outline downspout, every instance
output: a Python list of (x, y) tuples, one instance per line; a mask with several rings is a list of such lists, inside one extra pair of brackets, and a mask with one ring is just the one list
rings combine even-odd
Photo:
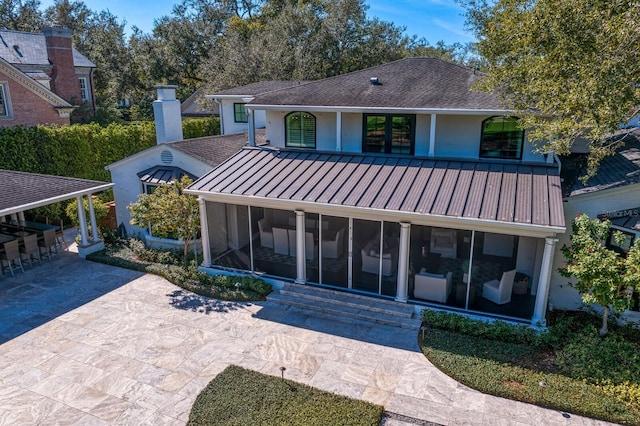
[(97, 68), (91, 68), (89, 78), (90, 76), (91, 94), (91, 101), (94, 114), (96, 113), (96, 107), (97, 109), (96, 103), (94, 85), (94, 78), (93, 76), (96, 69)]

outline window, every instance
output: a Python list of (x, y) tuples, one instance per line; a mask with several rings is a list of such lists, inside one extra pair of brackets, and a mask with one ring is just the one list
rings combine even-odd
[(488, 118), (482, 122), (482, 131), (480, 151), (480, 157), (485, 158), (522, 159), (522, 149), (524, 137), (524, 131), (518, 127), (518, 119), (514, 117), (499, 117), (497, 116)]
[(415, 133), (415, 115), (368, 114), (364, 114), (363, 133), (363, 152), (399, 154), (407, 154), (411, 155), (414, 153)]
[(88, 81), (86, 77), (81, 77), (79, 78), (80, 86), (81, 99), (84, 103), (85, 102), (90, 100), (89, 91)]
[(9, 101), (7, 93), (6, 85), (1, 83), (0, 84), (0, 117), (10, 117), (11, 113)]
[(286, 147), (305, 148), (316, 148), (316, 119), (314, 115), (306, 112), (293, 112), (285, 115), (285, 131)]
[(247, 113), (245, 108), (245, 104), (243, 103), (234, 103), (234, 122), (239, 123), (247, 123), (248, 121)]
[[(635, 237), (633, 233), (622, 231), (618, 229), (611, 229), (606, 243), (606, 246), (611, 249), (626, 256), (626, 255), (633, 244)], [(620, 233), (624, 238), (623, 243), (618, 243), (613, 235), (617, 232), (621, 232)]]

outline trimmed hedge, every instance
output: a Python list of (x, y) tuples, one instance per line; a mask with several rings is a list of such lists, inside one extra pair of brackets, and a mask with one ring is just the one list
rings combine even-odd
[(190, 413), (188, 425), (277, 425), (325, 426), (330, 425), (377, 426), (381, 420), (384, 407), (319, 390), (306, 385), (277, 377), (265, 375), (233, 365), (228, 367), (208, 384), (206, 388), (198, 395)]

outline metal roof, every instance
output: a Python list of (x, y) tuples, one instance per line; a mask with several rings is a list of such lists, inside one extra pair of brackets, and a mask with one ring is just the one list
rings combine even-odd
[(184, 176), (189, 176), (193, 181), (198, 177), (178, 167), (170, 166), (155, 166), (139, 173), (138, 176), (141, 182), (146, 184), (159, 185), (165, 183), (172, 182), (174, 179), (179, 180)]
[(3, 185), (4, 190), (0, 200), (0, 216), (8, 215), (80, 196), (99, 192), (114, 186), (110, 183), (66, 177), (30, 173), (0, 169), (0, 181)]
[(563, 232), (565, 227), (560, 183), (557, 168), (544, 165), (533, 165), (403, 157), (388, 157), (371, 155), (292, 150), (279, 150), (255, 148), (244, 148), (225, 162), (192, 184), (188, 192), (223, 201), (258, 205), (265, 201), (279, 201), (284, 206), (287, 202), (332, 207), (336, 209), (356, 209), (392, 213), (407, 217), (454, 218), (468, 223), (492, 222), (504, 225), (525, 225), (531, 228), (554, 228), (554, 232)]

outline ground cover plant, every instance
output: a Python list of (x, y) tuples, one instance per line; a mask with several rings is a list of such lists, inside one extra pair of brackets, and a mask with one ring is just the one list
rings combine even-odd
[(189, 418), (188, 425), (194, 426), (199, 425), (302, 425), (306, 426), (345, 425), (379, 425), (384, 407), (319, 390), (309, 386), (277, 377), (265, 375), (235, 366), (230, 366), (212, 380), (198, 396), (192, 408)]
[(105, 249), (86, 256), (89, 260), (162, 276), (175, 285), (198, 294), (222, 300), (237, 301), (254, 301), (263, 300), (272, 290), (272, 286), (258, 278), (246, 276), (226, 276), (220, 275), (212, 276), (198, 270), (194, 262), (189, 259), (183, 259), (178, 253), (167, 250), (155, 250), (147, 248), (142, 241), (134, 239), (127, 240), (116, 240), (108, 244)]
[(514, 326), (498, 321), (490, 323), (454, 314), (424, 310), (422, 319), (429, 329), (419, 340), (423, 353), (438, 368), (458, 381), (481, 392), (557, 409), (563, 411), (623, 424), (640, 425), (640, 333), (630, 326), (611, 326), (609, 333), (603, 337), (598, 334), (599, 317), (586, 312), (569, 312), (557, 311), (550, 314), (548, 331), (538, 332), (526, 326)]

